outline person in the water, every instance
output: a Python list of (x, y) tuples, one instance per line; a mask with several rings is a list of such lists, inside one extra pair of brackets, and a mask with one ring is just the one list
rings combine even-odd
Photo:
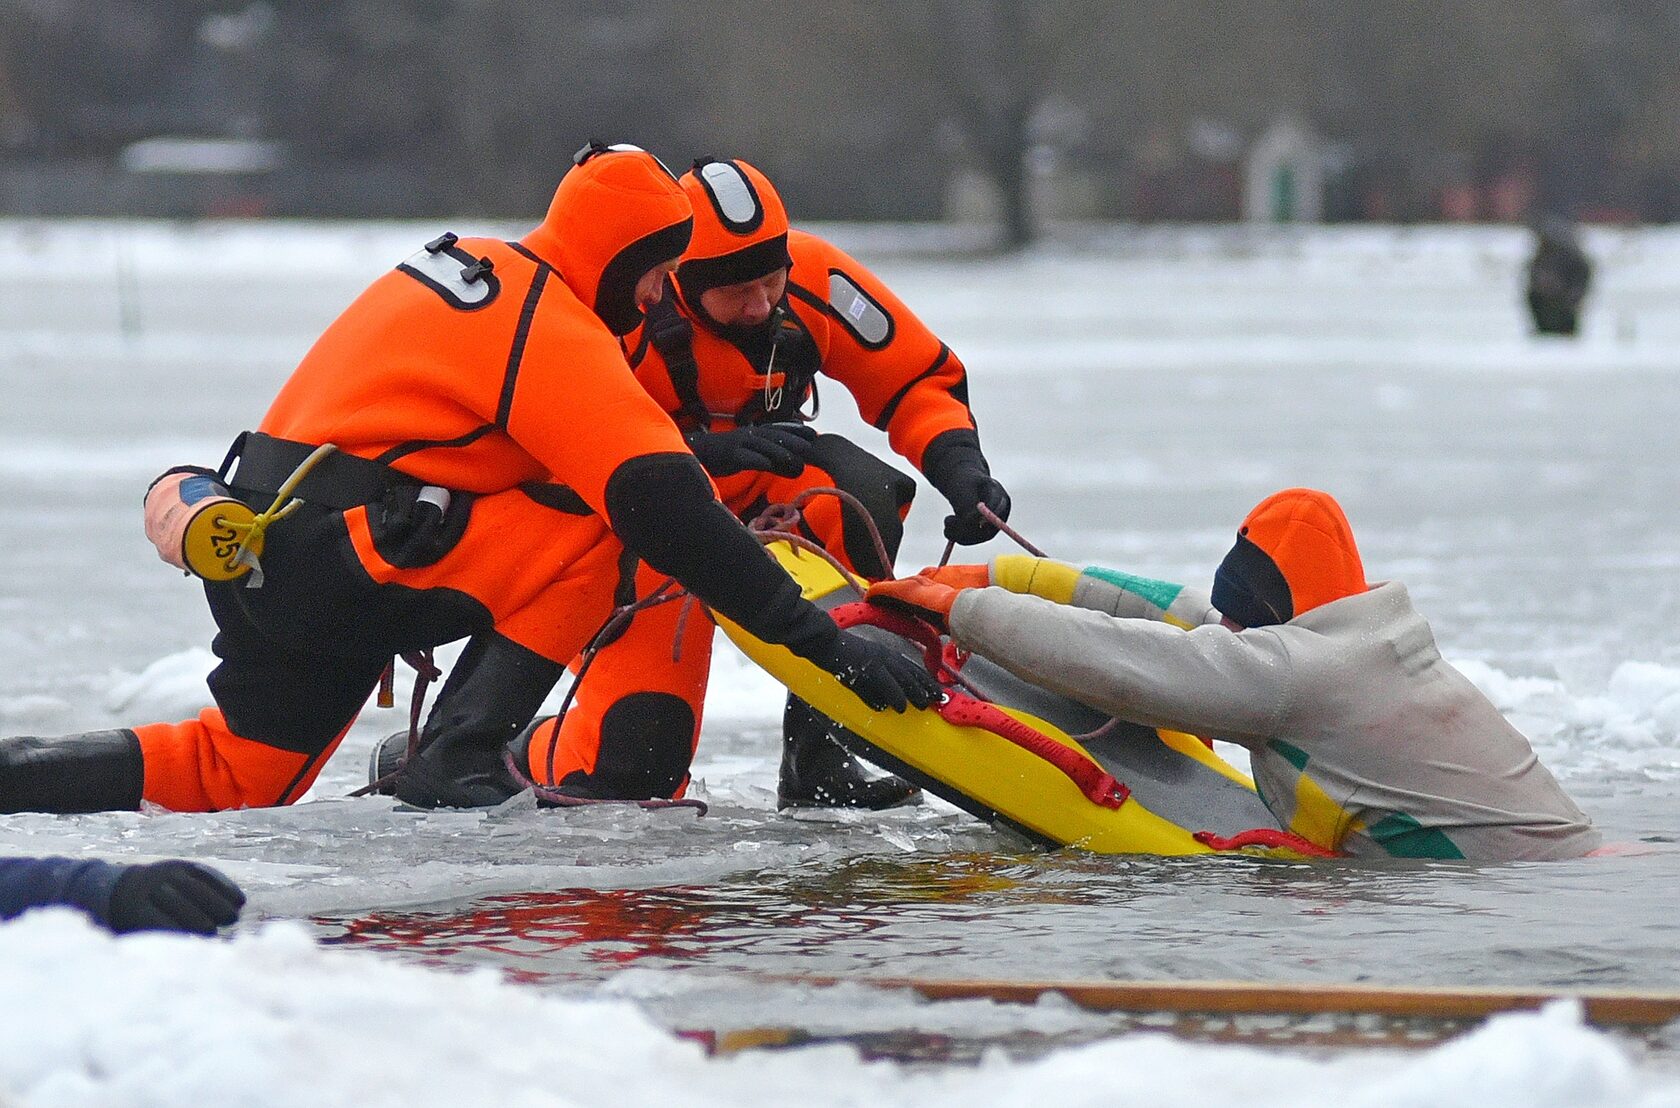
[(1314, 489), (1288, 489), (1263, 500), (1244, 520), (1234, 545), (1216, 571), (1211, 593), (1112, 571), (1014, 555), (976, 566), (951, 566), (870, 588), (869, 599), (905, 609), (947, 631), (956, 643), (1039, 685), (1126, 720), (1238, 743), (1250, 750), (1256, 786), (1281, 825), (1324, 848), (1351, 855), (1465, 859), (1481, 861), (1582, 857), (1602, 845), (1599, 833), (1539, 761), (1529, 742), (1466, 677), (1442, 658), (1429, 626), (1399, 581), (1368, 584), (1351, 528), (1335, 499)]

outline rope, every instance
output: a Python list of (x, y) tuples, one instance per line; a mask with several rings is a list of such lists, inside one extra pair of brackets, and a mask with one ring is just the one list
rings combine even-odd
[(638, 612), (686, 597), (686, 591), (666, 592), (676, 583), (674, 578), (667, 578), (646, 597), (615, 609), (593, 636), (581, 655), (578, 670), (562, 701), (554, 721), (555, 741), (550, 744), (545, 767), (546, 785), (538, 782), (526, 773), (509, 751), (503, 750), (503, 764), (516, 780), (532, 791), (540, 801), (555, 807), (577, 807), (607, 804), (627, 804), (650, 810), (673, 808), (694, 808), (703, 816), (710, 809), (702, 800), (684, 798), (680, 799), (608, 800), (578, 797), (558, 791), (555, 762), (559, 733), (583, 680), (599, 653)]
[(681, 662), (682, 648), (686, 633), (688, 622), (695, 608), (701, 606), (699, 601), (693, 594), (684, 592), (682, 602), (673, 636), (671, 657), (673, 664)]
[[(681, 593), (665, 595), (676, 582), (673, 578), (668, 578), (645, 597), (614, 609), (593, 636), (580, 654), (580, 661), (577, 672), (562, 701), (555, 723), (556, 735), (570, 710), (582, 682), (602, 649), (611, 642), (638, 612), (678, 598)], [(539, 798), (551, 791), (555, 781), (555, 758), (559, 743), (552, 743), (549, 749), (545, 770), (549, 785), (541, 785), (515, 768), (516, 778), (525, 782), (538, 791)]]
[(778, 542), (784, 542), (794, 547), (814, 554), (824, 559), (842, 575), (843, 585), (862, 597), (867, 585), (859, 584), (852, 573), (829, 552), (821, 546), (793, 532), (774, 530), (758, 530), (753, 532), (763, 546)]
[(977, 505), (977, 509), (980, 515), (1033, 556), (1041, 558), (1049, 557), (1046, 553), (1026, 539), (988, 506), (982, 503)]
[[(401, 659), (417, 672), (411, 698), (408, 741), (405, 754), (393, 770), (348, 795), (354, 798), (380, 792), (394, 784), (402, 769), (417, 754), (421, 729), (420, 722), (427, 689), (432, 682), (442, 677), (442, 670), (435, 665), (432, 649), (403, 653)], [(382, 689), (393, 667), (387, 667), (386, 674), (381, 678)]]
[(760, 536), (760, 542), (786, 541), (799, 548), (818, 554), (838, 570), (847, 583), (855, 587), (854, 574), (820, 545), (792, 530), (802, 521), (804, 505), (820, 496), (834, 496), (842, 505), (852, 507), (863, 521), (879, 563), (886, 573), (886, 579), (892, 579), (892, 559), (888, 554), (878, 526), (866, 507), (851, 493), (834, 486), (819, 486), (802, 491), (790, 502), (767, 506), (760, 514), (747, 524), (749, 530)]
[[(1048, 556), (1039, 548), (1026, 539), (984, 503), (979, 503), (976, 507), (978, 513), (1001, 532), (1010, 538), (1033, 556), (1043, 558)], [(948, 540), (937, 565), (942, 568), (949, 563), (957, 545), (955, 540)]]

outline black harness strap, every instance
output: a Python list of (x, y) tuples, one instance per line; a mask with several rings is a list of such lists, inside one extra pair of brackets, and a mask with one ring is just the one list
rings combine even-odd
[[(295, 489), (293, 494), (304, 501), (343, 511), (379, 500), (391, 489), (405, 485), (418, 486), (421, 482), (382, 463), (337, 451), (322, 458)], [(238, 457), (238, 469), (232, 474), (231, 487), (235, 492), (272, 497), (303, 461), (318, 447), (314, 444), (282, 439), (259, 432), (247, 432), (236, 441), (229, 457)]]
[(645, 333), (662, 358), (679, 401), (681, 413), (703, 430), (710, 430), (711, 418), (699, 393), (699, 369), (693, 351), (693, 325), (675, 308), (675, 293), (668, 281), (660, 302), (647, 307)]

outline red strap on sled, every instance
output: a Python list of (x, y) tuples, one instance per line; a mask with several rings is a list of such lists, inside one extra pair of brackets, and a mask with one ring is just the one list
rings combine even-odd
[(1322, 847), (1295, 833), (1271, 828), (1257, 828), (1239, 832), (1229, 837), (1223, 837), (1206, 830), (1193, 833), (1194, 839), (1215, 851), (1234, 851), (1249, 847), (1260, 847), (1285, 849), (1310, 857), (1332, 858), (1340, 856), (1339, 852)]
[(834, 622), (843, 629), (861, 625), (873, 626), (913, 642), (922, 649), (925, 664), (934, 676), (943, 679), (943, 645), (937, 631), (927, 624), (909, 616), (862, 600), (833, 607), (829, 613)]
[(1131, 794), (1129, 788), (1080, 752), (1046, 735), (989, 703), (956, 691), (948, 691), (944, 700), (935, 707), (939, 715), (952, 725), (973, 727), (990, 732), (1026, 750), (1054, 766), (1075, 783), (1089, 800), (1108, 808), (1119, 808)]
[(1080, 751), (1045, 734), (987, 702), (949, 687), (949, 680), (961, 666), (961, 655), (948, 651), (935, 629), (920, 621), (866, 602), (856, 602), (834, 607), (829, 614), (842, 629), (864, 624), (876, 627), (916, 643), (921, 648), (927, 669), (947, 686), (943, 699), (934, 708), (947, 723), (980, 729), (996, 735), (1046, 761), (1072, 780), (1088, 800), (1108, 808), (1119, 808), (1131, 794), (1129, 788)]

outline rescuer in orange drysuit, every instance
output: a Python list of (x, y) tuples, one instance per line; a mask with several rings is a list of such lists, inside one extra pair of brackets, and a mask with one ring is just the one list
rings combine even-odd
[[(221, 663), (208, 679), (216, 705), (189, 721), (49, 739), (0, 740), (0, 811), (84, 811), (137, 808), (143, 799), (177, 811), (287, 804), (306, 791), (395, 654), (475, 635), (444, 687), (395, 793), (416, 806), (478, 806), (504, 800), (522, 787), (503, 767), (503, 752), (610, 611), (639, 558), (758, 635), (808, 658), (877, 709), (928, 703), (935, 692), (903, 658), (840, 630), (809, 602), (722, 504), (676, 428), (631, 374), (615, 337), (633, 331), (691, 236), (691, 203), (667, 169), (643, 150), (590, 144), (561, 182), (545, 221), (519, 242), (441, 236), (374, 283), (323, 334), (283, 388), (257, 431), (235, 442), (231, 494), (261, 508), (319, 443), (338, 446), (295, 489), (304, 507), (272, 526), (261, 554), (262, 578), (206, 582)], [(669, 795), (681, 782), (646, 758), (625, 770), (639, 795)]]
[[(992, 538), (997, 530), (978, 513), (980, 503), (1007, 517), (1010, 501), (980, 451), (963, 364), (878, 278), (835, 246), (813, 235), (791, 229), (781, 198), (762, 172), (742, 161), (702, 159), (680, 181), (695, 210), (695, 234), (673, 279), (641, 328), (622, 340), (638, 380), (677, 423), (731, 510), (746, 519), (807, 489), (836, 485), (857, 497), (872, 517), (890, 560), (897, 552), (916, 481), (842, 437), (816, 433), (805, 424), (815, 415), (817, 372), (837, 380), (852, 393), (864, 418), (887, 433), (892, 448), (923, 472), (951, 504), (945, 535), (966, 546)], [(623, 795), (619, 768), (649, 755), (686, 770), (697, 742), (714, 628), (706, 618), (679, 624), (680, 606), (666, 605), (639, 612), (624, 633), (600, 652), (559, 730), (545, 719), (527, 736), (530, 773), (540, 781), (551, 780), (603, 795)], [(870, 779), (833, 738), (840, 728), (791, 695), (784, 716), (784, 747), (778, 786), (778, 806), (887, 807), (912, 798), (916, 790), (896, 777)], [(866, 523), (832, 496), (813, 500), (805, 511), (805, 532), (866, 579), (887, 577)], [(660, 578), (644, 571), (639, 589), (644, 594)], [(393, 754), (404, 740), (393, 735), (386, 747)]]

